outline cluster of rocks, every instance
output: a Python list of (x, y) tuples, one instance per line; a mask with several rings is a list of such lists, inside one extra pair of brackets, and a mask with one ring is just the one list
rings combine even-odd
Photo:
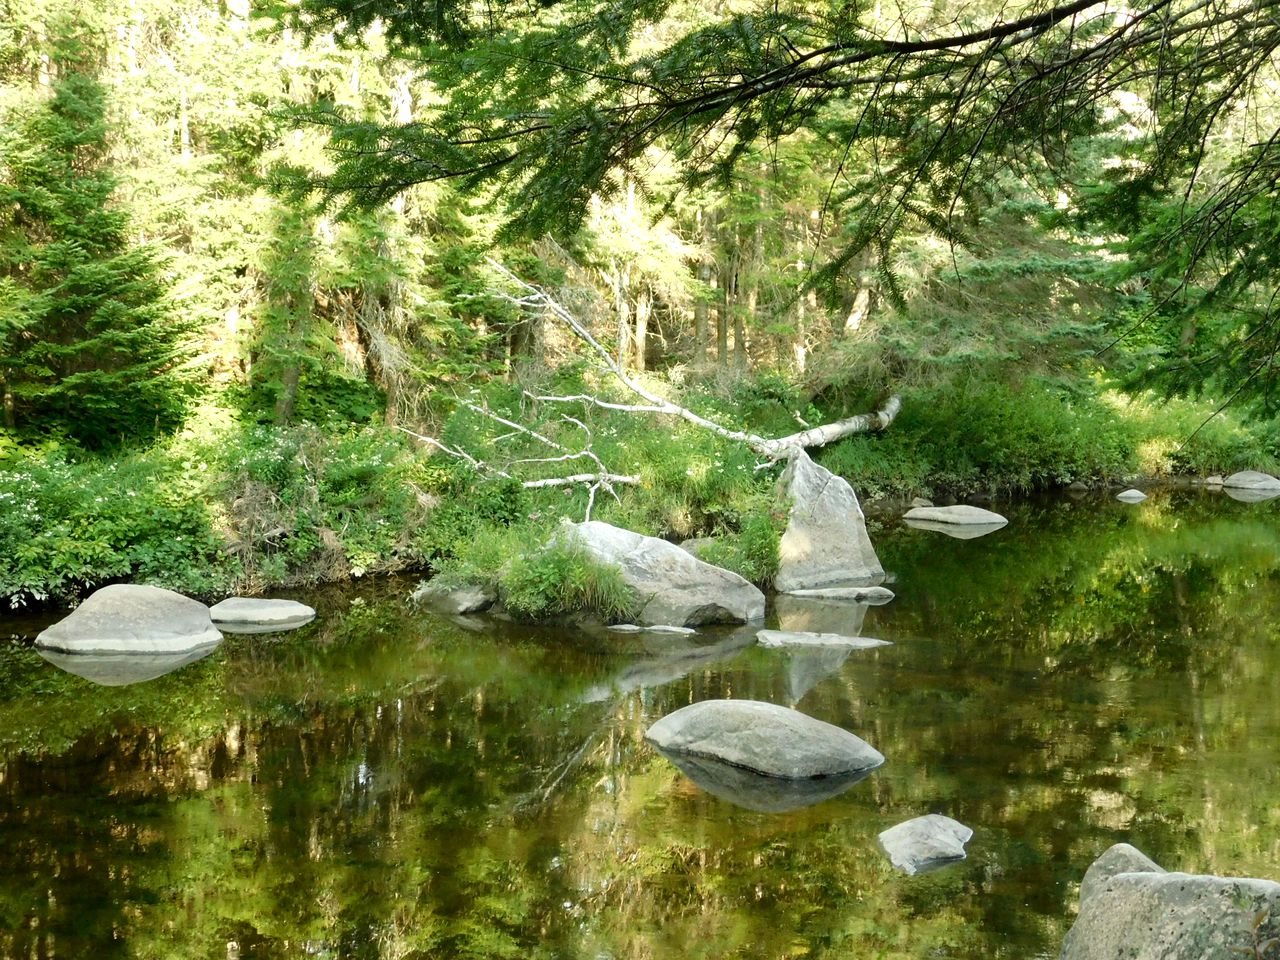
[(295, 629), (316, 616), (313, 608), (293, 601), (232, 597), (210, 608), (203, 603), (170, 590), (144, 585), (115, 583), (95, 591), (68, 616), (39, 633), (34, 646), (45, 659), (67, 671), (103, 685), (118, 686), (156, 678), (210, 654), (223, 640), (223, 633), (258, 633)]

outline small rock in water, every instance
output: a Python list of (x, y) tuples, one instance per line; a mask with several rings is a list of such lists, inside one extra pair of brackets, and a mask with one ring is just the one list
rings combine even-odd
[(1224, 478), (1220, 475), (1214, 475), (1204, 479), (1204, 485), (1218, 487), (1224, 486)]
[(882, 832), (878, 838), (894, 865), (909, 875), (928, 871), (966, 858), (964, 845), (974, 834), (970, 828), (949, 817), (936, 814), (929, 814), (904, 822)]
[(787, 591), (788, 596), (825, 600), (849, 600), (871, 605), (881, 605), (894, 599), (895, 595), (891, 590), (881, 586), (833, 586), (819, 588), (799, 589)]
[(1141, 491), (1134, 488), (1130, 488), (1116, 495), (1116, 499), (1123, 502), (1134, 504), (1142, 502), (1148, 499), (1147, 495)]
[(910, 503), (910, 508), (922, 508), (933, 507), (934, 505), (932, 501), (928, 499), (920, 497), (914, 497)]
[(940, 523), (976, 525), (1006, 524), (1008, 519), (995, 512), (971, 505), (955, 505), (944, 507), (920, 507), (909, 510), (903, 517), (907, 520), (932, 521)]
[(892, 644), (882, 639), (826, 633), (795, 631), (761, 630), (757, 635), (757, 640), (761, 646), (772, 648), (791, 647), (841, 647), (851, 649), (868, 649)]
[(610, 625), (606, 629), (611, 631), (623, 633), (645, 633), (679, 635), (684, 636), (697, 634), (697, 630), (687, 627), (664, 624), (642, 626), (634, 624), (626, 623)]
[(884, 763), (883, 755), (851, 732), (785, 707), (759, 701), (741, 700), (706, 700), (682, 708), (652, 724), (644, 737), (666, 754), (707, 757), (771, 777), (798, 779), (839, 776), (872, 769)]
[(211, 618), (223, 630), (230, 633), (259, 633), (291, 630), (302, 626), (314, 619), (316, 612), (313, 607), (291, 600), (230, 597), (209, 608)]
[(449, 585), (434, 581), (423, 582), (409, 597), (413, 602), (423, 604), (433, 611), (450, 616), (462, 615), (485, 611), (494, 604), (497, 598), (497, 590), (490, 584), (467, 584)]

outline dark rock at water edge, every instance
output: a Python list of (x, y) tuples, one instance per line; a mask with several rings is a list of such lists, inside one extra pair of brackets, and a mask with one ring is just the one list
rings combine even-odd
[(686, 706), (654, 723), (644, 736), (663, 752), (710, 758), (768, 776), (791, 779), (837, 776), (873, 769), (884, 763), (884, 757), (869, 744), (844, 729), (776, 704), (745, 700), (709, 700)]
[(911, 875), (930, 871), (966, 858), (965, 845), (973, 834), (972, 829), (951, 818), (936, 814), (927, 814), (899, 824), (880, 833), (878, 839), (894, 866)]
[(169, 590), (144, 585), (118, 584), (102, 588), (91, 595), (72, 613), (37, 636), (36, 647), (74, 653), (128, 653), (169, 654), (182, 653), (214, 645), (223, 637), (213, 625), (208, 608), (202, 603)]
[(1223, 877), (1166, 872), (1128, 844), (1109, 849), (1094, 863), (1081, 886), (1080, 911), (1064, 942), (1060, 960), (1111, 960), (1122, 957), (1132, 960), (1215, 960), (1247, 956), (1268, 956), (1255, 951), (1255, 946), (1280, 936), (1280, 884), (1264, 879)]
[(486, 611), (497, 601), (497, 591), (492, 584), (446, 584), (434, 580), (423, 583), (409, 596), (413, 602), (424, 605), (430, 610), (449, 616), (457, 616)]

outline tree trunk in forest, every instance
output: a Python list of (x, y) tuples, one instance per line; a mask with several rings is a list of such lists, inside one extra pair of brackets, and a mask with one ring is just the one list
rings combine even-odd
[(274, 414), (275, 423), (282, 426), (290, 423), (293, 415), (300, 382), (301, 366), (299, 361), (294, 359), (287, 363), (282, 374), (280, 392), (277, 398)]
[(652, 307), (652, 290), (647, 283), (642, 286), (637, 299), (635, 313), (634, 333), (635, 347), (635, 369), (643, 372), (646, 368), (647, 333)]
[[(695, 215), (698, 231), (700, 252), (697, 267), (697, 278), (704, 289), (712, 286), (712, 264), (707, 217), (700, 208)], [(695, 347), (694, 363), (700, 363), (706, 359), (708, 335), (709, 302), (704, 298), (705, 290), (700, 288), (699, 295), (694, 305)]]
[(806, 296), (804, 286), (807, 269), (805, 256), (807, 237), (807, 230), (803, 220), (798, 226), (795, 246), (796, 252), (795, 266), (798, 276), (795, 305), (795, 332), (792, 346), (793, 360), (798, 373), (804, 373), (807, 361)]
[(7, 378), (0, 381), (0, 391), (3, 397), (3, 412), (4, 424), (6, 428), (12, 430), (16, 428), (15, 400)]
[(629, 268), (615, 261), (613, 274), (608, 278), (614, 294), (617, 328), (617, 362), (622, 366), (626, 366), (632, 349), (629, 292)]
[(729, 343), (728, 334), (730, 323), (730, 313), (736, 299), (735, 283), (737, 266), (737, 247), (726, 260), (720, 272), (719, 281), (719, 299), (716, 320), (716, 358), (721, 365), (726, 365), (729, 360)]

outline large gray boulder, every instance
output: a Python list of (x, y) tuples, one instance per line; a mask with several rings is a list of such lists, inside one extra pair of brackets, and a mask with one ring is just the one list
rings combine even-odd
[(1264, 879), (1221, 877), (1165, 872), (1134, 848), (1112, 848), (1095, 862), (1081, 887), (1080, 911), (1065, 940), (1061, 960), (1112, 960), (1121, 956), (1133, 960), (1224, 960), (1241, 956), (1254, 956), (1253, 947), (1280, 935), (1280, 884)]
[(589, 521), (566, 527), (566, 533), (598, 561), (619, 565), (625, 583), (636, 595), (642, 607), (635, 623), (687, 626), (715, 623), (745, 622), (763, 618), (766, 600), (760, 590), (737, 574), (701, 561), (676, 545), (597, 521)]
[(101, 588), (86, 599), (74, 612), (36, 636), (36, 647), (73, 653), (183, 653), (219, 643), (223, 637), (211, 621), (209, 610), (204, 604), (170, 590), (149, 586), (118, 584)]
[(863, 740), (841, 728), (779, 705), (750, 700), (709, 700), (686, 706), (654, 723), (644, 736), (665, 754), (708, 758), (767, 776), (790, 779), (842, 776), (872, 769), (884, 763), (884, 757)]
[(909, 875), (929, 871), (966, 858), (965, 844), (973, 835), (972, 829), (951, 818), (936, 814), (927, 814), (899, 824), (880, 833), (878, 839), (895, 866)]
[(852, 487), (845, 480), (813, 462), (803, 451), (795, 451), (779, 481), (779, 493), (790, 502), (788, 522), (779, 545), (779, 569), (775, 579), (775, 588), (781, 592), (834, 585), (877, 584), (884, 580), (884, 570), (877, 557), (866, 529), (865, 518)]
[(1223, 485), (1228, 488), (1275, 491), (1280, 494), (1280, 479), (1263, 472), (1249, 470), (1235, 473), (1225, 478)]
[(209, 611), (210, 616), (219, 629), (229, 633), (247, 634), (284, 631), (299, 628), (315, 618), (316, 612), (312, 607), (293, 600), (238, 597), (230, 597), (214, 605)]

